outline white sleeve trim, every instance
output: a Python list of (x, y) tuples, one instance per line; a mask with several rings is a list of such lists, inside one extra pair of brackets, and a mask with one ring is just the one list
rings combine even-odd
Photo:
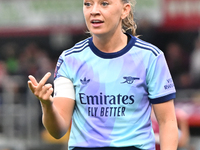
[(75, 92), (73, 84), (71, 80), (65, 77), (60, 77), (55, 80), (54, 81), (54, 97), (64, 97), (68, 98), (76, 100), (75, 99)]

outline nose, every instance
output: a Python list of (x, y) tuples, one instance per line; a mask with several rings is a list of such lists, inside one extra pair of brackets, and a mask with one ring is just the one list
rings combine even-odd
[(90, 13), (92, 15), (99, 15), (100, 13), (99, 7), (96, 3), (94, 6), (93, 4), (93, 7)]

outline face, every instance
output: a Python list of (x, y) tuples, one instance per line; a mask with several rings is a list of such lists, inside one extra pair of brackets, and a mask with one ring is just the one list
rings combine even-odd
[(128, 7), (126, 6), (130, 4), (123, 4), (121, 0), (84, 0), (84, 3), (83, 10), (86, 23), (87, 26), (91, 34), (99, 36), (99, 35), (103, 35), (110, 34), (117, 32), (121, 32), (122, 28), (121, 24), (122, 20), (123, 19), (127, 16), (130, 10), (128, 10), (129, 6)]

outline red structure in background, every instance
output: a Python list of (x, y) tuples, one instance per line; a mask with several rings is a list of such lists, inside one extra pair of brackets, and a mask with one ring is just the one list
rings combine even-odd
[(192, 30), (190, 29), (195, 30), (200, 28), (200, 0), (163, 0), (163, 5), (162, 3), (163, 11), (163, 18), (164, 18), (162, 27), (163, 27), (170, 30)]
[(60, 33), (77, 34), (84, 33), (85, 30), (86, 32), (86, 27), (84, 25), (77, 27), (75, 27), (67, 25), (58, 25), (56, 26), (49, 26), (35, 27), (0, 27), (0, 37), (19, 37), (36, 36), (38, 35), (43, 36), (47, 36), (53, 33), (57, 33), (56, 32)]
[(200, 127), (200, 104), (199, 102), (195, 102), (192, 100), (190, 100), (186, 102), (179, 102), (175, 103), (175, 107), (183, 110), (186, 112), (187, 116), (188, 125), (191, 127)]

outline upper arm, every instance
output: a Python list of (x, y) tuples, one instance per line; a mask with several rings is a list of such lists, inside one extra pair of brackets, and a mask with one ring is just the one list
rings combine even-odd
[(72, 117), (75, 104), (75, 100), (69, 98), (63, 97), (54, 97), (54, 102), (53, 100), (54, 105), (61, 116), (62, 116), (66, 123), (67, 127), (69, 127), (71, 122), (71, 119)]
[(58, 77), (54, 82), (54, 101), (53, 100), (54, 105), (58, 111), (60, 115), (64, 118), (65, 121), (67, 126), (69, 127), (69, 125), (70, 125), (73, 112), (75, 104), (75, 92), (74, 87), (72, 81), (65, 77)]
[(156, 117), (159, 124), (164, 123), (167, 121), (176, 121), (176, 118), (175, 111), (173, 98), (172, 100), (162, 103), (157, 104), (153, 104), (153, 109)]

